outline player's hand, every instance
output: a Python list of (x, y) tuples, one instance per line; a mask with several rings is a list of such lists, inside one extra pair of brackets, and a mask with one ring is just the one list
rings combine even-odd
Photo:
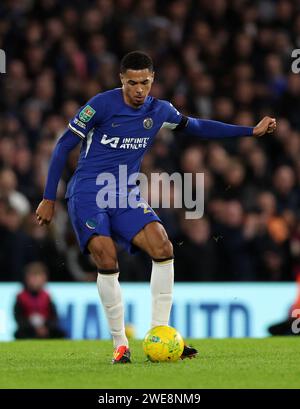
[(53, 217), (54, 213), (55, 202), (51, 200), (43, 199), (40, 203), (36, 211), (36, 214), (39, 225), (49, 224), (51, 221)]
[(259, 137), (264, 135), (267, 133), (272, 133), (276, 128), (276, 120), (277, 119), (266, 116), (255, 126), (253, 130), (253, 134), (255, 137)]

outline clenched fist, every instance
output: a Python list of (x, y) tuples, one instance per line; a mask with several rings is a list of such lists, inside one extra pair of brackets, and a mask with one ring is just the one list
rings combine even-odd
[(264, 135), (267, 133), (272, 133), (276, 128), (276, 120), (277, 119), (266, 116), (255, 126), (253, 130), (253, 134), (255, 137), (259, 137)]

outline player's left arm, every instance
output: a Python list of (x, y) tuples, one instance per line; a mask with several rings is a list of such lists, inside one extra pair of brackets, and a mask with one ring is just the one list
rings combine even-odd
[(233, 125), (217, 121), (200, 119), (189, 117), (184, 117), (183, 115), (181, 122), (176, 129), (182, 129), (185, 133), (207, 139), (249, 136), (259, 137), (264, 135), (268, 133), (272, 133), (276, 128), (276, 119), (267, 116), (262, 119), (255, 127), (249, 127), (245, 126)]
[(162, 127), (166, 127), (175, 130), (180, 130), (187, 134), (197, 136), (201, 138), (209, 139), (235, 137), (250, 136), (259, 137), (272, 132), (276, 129), (276, 119), (266, 116), (254, 127), (234, 125), (217, 121), (195, 118), (182, 115), (174, 106), (166, 101), (161, 101), (163, 109), (165, 122), (164, 120)]

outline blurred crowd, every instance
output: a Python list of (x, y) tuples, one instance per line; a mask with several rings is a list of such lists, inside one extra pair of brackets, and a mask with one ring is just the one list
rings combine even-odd
[[(170, 100), (179, 111), (188, 115), (243, 125), (253, 126), (266, 114), (278, 119), (276, 134), (261, 139), (245, 138), (225, 140), (203, 141), (164, 129), (160, 132), (152, 149), (144, 158), (142, 172), (205, 172), (205, 216), (198, 220), (185, 220), (183, 209), (158, 210), (174, 246), (176, 261), (176, 280), (181, 281), (273, 281), (292, 280), (300, 267), (300, 75), (292, 72), (292, 50), (300, 47), (300, 2), (292, 0), (84, 0), (3, 0), (0, 5), (0, 47), (6, 51), (7, 73), (0, 75), (1, 92), (0, 109), (0, 281), (21, 280), (27, 263), (40, 262), (47, 266), (50, 281), (94, 280), (95, 268), (90, 258), (81, 255), (68, 219), (64, 197), (66, 184), (76, 166), (78, 150), (71, 153), (59, 188), (55, 220), (49, 227), (39, 227), (35, 219), (35, 209), (42, 197), (51, 152), (70, 119), (87, 100), (99, 92), (119, 86), (119, 61), (126, 52), (139, 49), (149, 53), (155, 62), (156, 81), (151, 92), (154, 97)], [(149, 278), (151, 262), (144, 254), (133, 257), (120, 250), (121, 280), (145, 281)]]

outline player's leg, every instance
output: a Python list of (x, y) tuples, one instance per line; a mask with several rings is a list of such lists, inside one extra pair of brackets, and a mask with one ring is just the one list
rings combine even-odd
[[(152, 259), (151, 287), (152, 301), (152, 326), (164, 325), (168, 325), (172, 303), (172, 297), (174, 281), (174, 271), (173, 248), (165, 230), (161, 223), (159, 218), (150, 206), (145, 202), (143, 206), (137, 206), (137, 208), (133, 208), (116, 212), (111, 220), (111, 225), (113, 233), (117, 235), (120, 244), (125, 244), (129, 252), (133, 252), (135, 246), (146, 252)], [(195, 356), (198, 352), (194, 349), (185, 345), (182, 358)]]
[[(158, 222), (153, 222), (146, 225), (132, 240), (133, 244), (148, 253), (148, 254), (152, 259), (151, 288), (152, 300), (152, 327), (160, 325), (168, 325), (172, 303), (172, 299), (174, 280), (174, 264), (173, 247), (163, 226)], [(195, 348), (184, 344), (184, 349), (181, 358), (191, 358), (196, 356), (198, 352)]]
[(123, 304), (120, 284), (118, 279), (119, 277), (119, 272), (117, 260), (117, 254), (115, 245), (111, 237), (93, 235), (90, 239), (87, 245), (88, 249), (92, 256), (97, 266), (98, 271), (97, 284), (99, 295), (104, 308), (112, 337), (115, 350), (114, 355), (113, 363), (125, 363), (130, 362), (130, 352), (128, 348), (128, 341), (125, 333), (124, 312), (124, 308)]
[(168, 325), (172, 303), (172, 297), (174, 281), (174, 266), (173, 247), (162, 224), (158, 222), (152, 222), (148, 224), (133, 238), (132, 243), (147, 253), (152, 259), (152, 268), (150, 285), (152, 298), (152, 319), (151, 323), (152, 327), (160, 325)]
[(128, 342), (125, 335), (124, 314), (120, 285), (118, 279), (119, 275), (116, 249), (113, 240), (111, 239), (110, 220), (108, 213), (104, 210), (99, 209), (94, 199), (79, 195), (75, 195), (68, 200), (68, 212), (78, 241), (82, 252), (91, 254), (98, 268), (97, 287), (104, 309), (112, 336), (114, 345), (116, 349), (121, 348), (122, 352), (120, 357), (114, 358), (113, 362), (130, 362), (129, 357), (126, 357), (128, 346)]

